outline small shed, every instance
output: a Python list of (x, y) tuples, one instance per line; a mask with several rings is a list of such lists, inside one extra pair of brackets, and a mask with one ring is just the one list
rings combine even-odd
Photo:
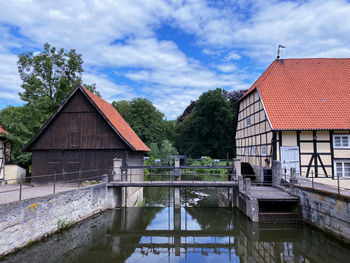
[(56, 180), (63, 182), (73, 182), (78, 180), (91, 179), (100, 180), (103, 174), (109, 174), (113, 165), (113, 159), (118, 158), (123, 159), (123, 164), (134, 165), (142, 165), (144, 154), (150, 150), (141, 140), (127, 123), (112, 105), (83, 87), (77, 87), (66, 99), (60, 107), (22, 150), (28, 152), (32, 152), (32, 183), (41, 183), (52, 182), (53, 178), (52, 175), (56, 174)]

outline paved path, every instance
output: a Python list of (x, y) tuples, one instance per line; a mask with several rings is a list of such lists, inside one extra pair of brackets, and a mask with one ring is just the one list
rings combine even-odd
[[(49, 185), (37, 186), (34, 187), (29, 185), (23, 185), (22, 190), (22, 200), (36, 197), (45, 196), (52, 194), (53, 194), (53, 185)], [(17, 201), (19, 200), (20, 190), (19, 192), (20, 186), (15, 184), (14, 184), (8, 185), (0, 185), (0, 204), (8, 203), (12, 202)], [(71, 190), (77, 188), (76, 186), (57, 186), (56, 184), (56, 193)]]
[[(338, 194), (338, 190), (336, 186), (333, 186), (317, 182), (317, 184), (315, 181), (313, 186), (312, 183), (311, 179), (307, 178), (303, 176), (296, 176), (296, 178), (298, 181), (298, 185), (300, 186), (309, 188), (313, 188), (317, 190), (334, 194)], [(350, 197), (350, 189), (348, 189), (340, 188), (340, 194), (346, 197)], [(286, 179), (289, 183), (289, 176), (287, 176)], [(284, 175), (283, 178), (284, 179), (285, 179)]]

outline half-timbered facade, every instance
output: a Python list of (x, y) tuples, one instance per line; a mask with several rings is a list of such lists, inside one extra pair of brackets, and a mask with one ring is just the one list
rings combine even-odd
[(47, 122), (38, 133), (22, 150), (32, 152), (32, 179), (33, 183), (52, 181), (52, 176), (46, 177), (46, 175), (58, 174), (57, 180), (69, 182), (77, 179), (92, 178), (95, 174), (99, 175), (106, 174), (112, 169), (114, 157), (123, 159), (124, 164), (135, 165), (142, 165), (144, 153), (150, 150), (140, 139), (116, 110), (113, 106), (99, 97), (82, 87), (77, 87), (70, 95), (52, 117)]
[(237, 157), (257, 167), (271, 167), (273, 159), (281, 161), (283, 170), (288, 174), (291, 167), (295, 167), (298, 174), (308, 177), (322, 178), (321, 182), (332, 184), (336, 184), (336, 177), (345, 178), (350, 177), (350, 59), (276, 59), (245, 94), (240, 100), (239, 104), (238, 121), (236, 132)]

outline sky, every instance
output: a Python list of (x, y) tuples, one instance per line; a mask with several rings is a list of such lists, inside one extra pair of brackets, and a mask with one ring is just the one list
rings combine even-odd
[(276, 57), (278, 44), (286, 45), (281, 58), (336, 57), (350, 57), (350, 2), (341, 0), (281, 1), (270, 0), (250, 1), (170, 0), (59, 0), (51, 1), (29, 0), (0, 0), (0, 109), (10, 105), (23, 105), (18, 95), (21, 84), (17, 67), (18, 54), (29, 52), (40, 52), (46, 42), (58, 48), (73, 49), (83, 55), (84, 65), (83, 81), (87, 84), (95, 83), (103, 98), (109, 102), (140, 97), (148, 98), (170, 120), (181, 114), (191, 100), (196, 100), (202, 93), (211, 89), (222, 88), (229, 91), (249, 88), (252, 84)]

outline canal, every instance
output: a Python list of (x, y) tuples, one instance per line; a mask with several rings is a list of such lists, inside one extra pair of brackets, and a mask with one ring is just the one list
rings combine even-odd
[(5, 258), (2, 262), (74, 262), (78, 263), (95, 262), (221, 262), (326, 262), (349, 262), (350, 254), (350, 246), (306, 224), (257, 224), (250, 221), (237, 210), (226, 207), (218, 207), (219, 203), (224, 205), (225, 189), (206, 190), (202, 189), (192, 189), (182, 190), (183, 206), (179, 209), (172, 208), (172, 193), (170, 189), (144, 188), (145, 199), (141, 207), (110, 210), (88, 219), (55, 235), (49, 237)]

